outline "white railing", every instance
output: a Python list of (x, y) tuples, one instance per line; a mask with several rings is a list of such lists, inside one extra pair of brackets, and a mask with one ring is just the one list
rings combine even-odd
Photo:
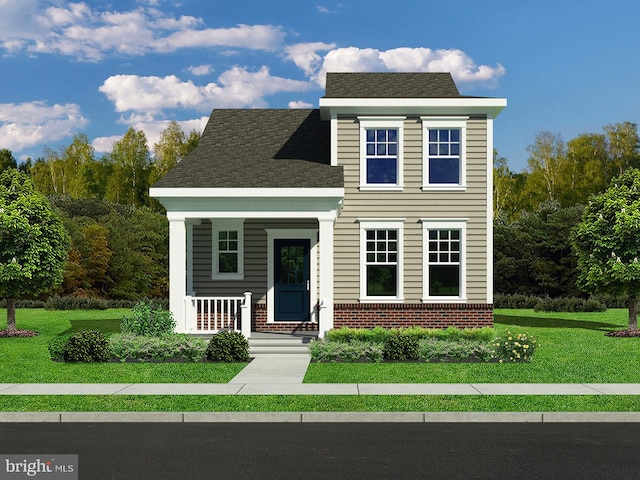
[(248, 339), (251, 331), (251, 292), (245, 292), (243, 297), (200, 297), (186, 296), (186, 332), (194, 334), (205, 334), (216, 333), (223, 330), (241, 331)]

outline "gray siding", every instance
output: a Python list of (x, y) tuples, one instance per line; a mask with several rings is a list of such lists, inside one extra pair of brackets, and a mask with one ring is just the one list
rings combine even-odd
[(194, 226), (193, 243), (194, 269), (194, 289), (197, 296), (242, 296), (244, 292), (251, 291), (253, 295), (253, 301), (257, 303), (266, 303), (267, 276), (267, 236), (266, 229), (318, 229), (317, 221), (301, 220), (276, 220), (272, 221), (256, 220), (246, 220), (244, 224), (244, 280), (212, 280), (212, 225), (210, 220), (203, 220), (201, 224)]
[(465, 192), (436, 192), (422, 191), (422, 124), (419, 118), (406, 118), (404, 125), (404, 188), (402, 192), (360, 192), (358, 188), (360, 180), (359, 171), (359, 125), (356, 117), (340, 117), (338, 121), (338, 162), (344, 168), (345, 186), (344, 208), (336, 224), (335, 235), (335, 301), (347, 303), (357, 302), (360, 295), (359, 284), (360, 261), (359, 252), (359, 229), (358, 218), (405, 218), (404, 229), (404, 295), (406, 303), (419, 303), (422, 298), (422, 263), (423, 243), (421, 218), (467, 218), (467, 298), (469, 303), (485, 303), (487, 296), (486, 278), (487, 248), (487, 165), (486, 120), (482, 118), (471, 118), (467, 123), (467, 137), (466, 166), (467, 188)]

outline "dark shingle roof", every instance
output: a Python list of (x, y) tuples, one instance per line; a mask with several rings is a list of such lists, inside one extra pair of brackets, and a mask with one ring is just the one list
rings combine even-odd
[(155, 184), (156, 188), (258, 188), (262, 187), (285, 188), (320, 188), (343, 187), (343, 167), (330, 166), (330, 143), (328, 122), (321, 120), (319, 110), (273, 109), (216, 109), (212, 113), (197, 148)]
[(461, 97), (461, 96), (450, 73), (327, 73), (326, 80), (326, 91), (325, 98), (430, 98)]

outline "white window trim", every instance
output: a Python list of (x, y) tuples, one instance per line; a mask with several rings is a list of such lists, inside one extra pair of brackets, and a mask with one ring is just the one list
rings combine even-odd
[[(466, 164), (467, 150), (466, 146), (467, 128), (467, 121), (470, 117), (421, 117), (422, 125), (423, 156), (422, 161), (422, 191), (465, 191), (467, 187), (466, 182)], [(460, 129), (460, 161), (459, 184), (433, 184), (429, 182), (429, 150), (428, 152), (429, 137), (428, 133), (430, 129)]]
[[(212, 279), (217, 280), (244, 280), (244, 219), (212, 219)], [(218, 234), (221, 231), (231, 231), (233, 230), (238, 232), (238, 272), (232, 273), (219, 273), (219, 257)]]
[[(422, 224), (423, 236), (423, 303), (466, 303), (467, 253), (467, 225), (468, 219), (448, 219), (424, 218), (420, 220)], [(429, 296), (429, 230), (441, 230), (460, 230), (460, 295), (455, 297), (445, 296)]]
[[(359, 189), (362, 191), (402, 191), (404, 187), (403, 182), (403, 164), (404, 136), (403, 134), (405, 117), (389, 116), (391, 117), (382, 117), (358, 116), (360, 127), (360, 182)], [(398, 135), (397, 175), (397, 184), (370, 184), (367, 182), (366, 155), (366, 129), (398, 129)]]
[[(359, 301), (362, 303), (400, 303), (404, 302), (404, 291), (403, 287), (404, 281), (404, 225), (405, 219), (383, 219), (363, 218), (358, 220), (360, 227), (360, 296)], [(396, 297), (382, 296), (367, 296), (366, 236), (367, 230), (397, 230), (398, 234), (397, 293)]]

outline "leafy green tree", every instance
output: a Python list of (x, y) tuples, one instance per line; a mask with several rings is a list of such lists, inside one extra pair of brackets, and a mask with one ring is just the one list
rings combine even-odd
[(607, 143), (608, 155), (608, 159), (606, 167), (608, 178), (609, 179), (623, 174), (626, 169), (640, 167), (640, 139), (637, 129), (637, 124), (632, 122), (627, 121), (622, 123), (611, 124), (604, 127)]
[(110, 201), (138, 206), (147, 205), (148, 199), (149, 176), (151, 164), (151, 158), (144, 132), (129, 128), (122, 139), (113, 143), (113, 150), (109, 159), (111, 166), (111, 174), (108, 180), (106, 198)]
[(613, 180), (611, 186), (604, 192), (591, 198), (584, 212), (581, 222), (577, 226), (572, 236), (573, 246), (578, 257), (578, 286), (588, 292), (609, 294), (621, 298), (627, 298), (629, 314), (628, 331), (638, 331), (636, 307), (638, 295), (640, 291), (640, 228), (640, 170), (630, 168), (621, 176)]
[(61, 221), (44, 196), (36, 190), (28, 176), (14, 169), (7, 169), (0, 176), (0, 297), (7, 299), (7, 331), (10, 335), (16, 333), (15, 304), (17, 298), (33, 296), (47, 292), (61, 283), (68, 251), (68, 237)]
[(535, 191), (540, 192), (540, 201), (554, 201), (558, 200), (559, 183), (560, 174), (566, 155), (566, 148), (561, 136), (550, 132), (540, 132), (536, 137), (534, 144), (527, 147), (529, 155), (528, 163), (530, 171), (529, 181), (536, 184)]
[(0, 149), (0, 172), (1, 172), (9, 168), (17, 168), (17, 162), (13, 155), (11, 151), (7, 149)]

